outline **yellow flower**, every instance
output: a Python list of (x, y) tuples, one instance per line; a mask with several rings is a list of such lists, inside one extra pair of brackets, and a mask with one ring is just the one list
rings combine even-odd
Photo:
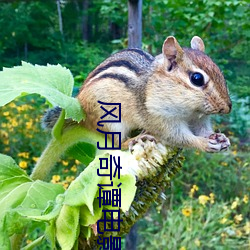
[(215, 196), (214, 193), (210, 193), (209, 195), (210, 199), (210, 203), (212, 204), (216, 201), (213, 200), (215, 200)]
[(26, 122), (26, 127), (27, 129), (31, 129), (33, 125), (33, 123), (31, 119), (30, 121)]
[(192, 213), (192, 209), (189, 207), (184, 208), (182, 210), (182, 214), (187, 217), (189, 217)]
[(236, 230), (236, 236), (241, 237), (243, 233), (242, 234), (241, 230)]
[(228, 219), (224, 217), (224, 219), (223, 217), (220, 221), (220, 224), (225, 224), (226, 223)]
[(199, 239), (197, 237), (194, 242), (197, 247), (200, 247), (201, 243)]
[(195, 192), (199, 190), (199, 187), (197, 185), (193, 185), (189, 193), (189, 196), (192, 198)]
[(68, 189), (69, 183), (65, 182), (64, 181), (63, 186), (66, 191), (67, 187)]
[(221, 237), (224, 238), (228, 237), (227, 236), (227, 234), (223, 232), (222, 234), (221, 232)]
[(243, 218), (242, 214), (238, 214), (240, 215), (235, 215), (234, 218), (235, 223), (238, 224), (243, 220)]
[(75, 160), (75, 164), (79, 165), (80, 164), (82, 163), (78, 160)]
[(12, 128), (13, 127), (17, 127), (18, 125), (17, 121), (15, 119), (11, 121)]
[(249, 201), (249, 199), (248, 195), (244, 195), (243, 200), (243, 201), (246, 205)]
[(226, 167), (227, 165), (228, 167), (228, 163), (226, 162), (221, 162), (221, 165)]
[(66, 179), (67, 182), (71, 182), (76, 178), (73, 176), (67, 176)]
[(61, 177), (59, 176), (61, 175), (53, 175), (52, 178), (51, 182), (54, 183), (58, 183), (59, 182)]
[(204, 195), (200, 195), (198, 198), (200, 204), (202, 204), (204, 206), (210, 199), (208, 196)]
[(246, 223), (244, 227), (244, 230), (246, 234), (250, 234), (250, 222), (249, 221), (247, 222)]
[(12, 102), (13, 103), (11, 103), (8, 105), (12, 108), (15, 108), (16, 106), (16, 104)]
[(1, 137), (8, 138), (8, 136), (9, 136), (7, 132), (3, 130), (0, 130), (0, 133)]
[(20, 163), (19, 161), (19, 165), (22, 169), (26, 169), (28, 167), (28, 163), (25, 161), (21, 161)]
[(239, 204), (239, 199), (237, 196), (235, 200), (232, 204), (231, 207), (231, 209), (235, 209)]
[(237, 155), (237, 150), (233, 150), (232, 153), (234, 156)]
[(74, 165), (71, 167), (71, 171), (76, 172), (77, 172), (77, 168), (76, 165)]
[(32, 157), (33, 161), (36, 162), (38, 161), (39, 157)]
[(29, 158), (29, 152), (21, 152), (17, 154), (19, 155), (17, 156), (25, 158)]
[(28, 244), (32, 243), (32, 240), (28, 239), (26, 241), (27, 245)]
[(179, 250), (186, 250), (186, 247), (182, 246)]
[(4, 111), (6, 112), (3, 112), (4, 117), (5, 116), (9, 116), (9, 112), (8, 111)]
[(69, 163), (66, 161), (62, 160), (62, 164), (65, 166), (68, 166)]

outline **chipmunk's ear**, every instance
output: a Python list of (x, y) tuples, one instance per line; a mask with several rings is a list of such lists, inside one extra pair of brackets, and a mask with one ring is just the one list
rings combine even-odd
[(169, 36), (164, 42), (162, 49), (162, 52), (165, 57), (171, 62), (173, 61), (177, 61), (181, 60), (184, 52), (183, 51), (176, 39), (175, 37), (171, 36)]
[(200, 37), (196, 36), (194, 36), (191, 41), (191, 48), (194, 49), (199, 50), (203, 52), (205, 51), (205, 46), (203, 41)]

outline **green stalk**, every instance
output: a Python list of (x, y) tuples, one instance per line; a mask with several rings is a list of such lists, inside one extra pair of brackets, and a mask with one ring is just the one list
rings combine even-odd
[[(45, 180), (48, 178), (49, 174), (57, 162), (60, 158), (65, 152), (68, 148), (79, 142), (84, 142), (92, 144), (96, 146), (96, 143), (99, 141), (101, 145), (104, 145), (106, 139), (100, 133), (94, 132), (87, 129), (80, 125), (76, 125), (66, 128), (68, 129), (63, 130), (63, 134), (59, 137), (55, 138), (56, 137), (52, 138), (43, 152), (37, 163), (34, 168), (32, 173), (30, 177), (34, 180), (40, 179), (41, 180)], [(109, 140), (108, 142), (108, 146), (112, 146)], [(96, 154), (100, 154), (98, 148)]]

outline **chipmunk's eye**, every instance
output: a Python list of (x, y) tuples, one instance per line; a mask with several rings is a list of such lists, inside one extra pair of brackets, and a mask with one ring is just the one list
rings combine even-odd
[(204, 78), (202, 74), (198, 72), (194, 72), (196, 73), (191, 73), (190, 75), (190, 79), (192, 83), (196, 86), (200, 87), (204, 85)]

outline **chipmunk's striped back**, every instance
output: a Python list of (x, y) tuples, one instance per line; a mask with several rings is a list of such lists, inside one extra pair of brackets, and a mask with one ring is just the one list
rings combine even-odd
[(114, 54), (108, 58), (91, 72), (85, 81), (85, 85), (87, 85), (107, 78), (117, 80), (123, 83), (127, 86), (133, 87), (133, 83), (135, 79), (138, 79), (138, 77), (148, 72), (153, 61), (154, 61), (154, 57), (146, 52), (139, 49), (126, 49)]

